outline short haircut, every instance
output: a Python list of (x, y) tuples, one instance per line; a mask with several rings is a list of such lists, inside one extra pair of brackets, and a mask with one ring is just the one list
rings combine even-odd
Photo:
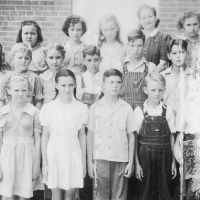
[(21, 43), (16, 43), (12, 48), (10, 54), (11, 61), (13, 59), (16, 53), (21, 51), (24, 52), (32, 59), (32, 52), (29, 48), (28, 45)]
[(122, 81), (123, 75), (119, 70), (112, 68), (110, 69), (105, 71), (103, 75), (103, 82), (105, 82), (106, 78), (108, 78), (112, 76), (117, 76), (121, 78)]
[(83, 56), (85, 59), (86, 55), (94, 56), (92, 55), (98, 55), (96, 56), (100, 57), (100, 51), (96, 46), (92, 45), (88, 45), (84, 47), (86, 48), (83, 49)]
[(187, 10), (186, 10), (178, 20), (177, 25), (177, 27), (179, 30), (184, 28), (184, 23), (187, 18), (190, 18), (196, 16), (200, 24), (200, 13), (195, 10), (191, 9)]
[(144, 43), (145, 39), (145, 36), (143, 32), (139, 29), (135, 29), (131, 31), (130, 31), (127, 36), (128, 38), (128, 42), (131, 41), (135, 41), (137, 39), (142, 39)]
[(26, 21), (22, 21), (21, 24), (18, 34), (17, 33), (17, 38), (16, 42), (19, 43), (23, 42), (22, 39), (22, 32), (23, 26), (30, 25), (36, 26), (35, 27), (37, 31), (37, 40), (36, 44), (41, 43), (42, 43), (43, 39), (43, 38), (42, 34), (41, 29), (37, 22), (32, 20), (24, 20)]
[(186, 51), (187, 51), (188, 42), (186, 40), (178, 39), (174, 39), (170, 40), (170, 42), (168, 46), (168, 53), (170, 53), (174, 45), (180, 46), (180, 47)]
[(73, 15), (71, 15), (67, 17), (63, 25), (62, 30), (68, 37), (69, 35), (68, 30), (71, 25), (73, 26), (78, 23), (81, 23), (82, 25), (82, 35), (84, 35), (84, 34), (87, 30), (86, 22), (79, 16)]
[(66, 52), (64, 46), (60, 45), (62, 44), (57, 43), (53, 43), (51, 44), (50, 44), (46, 47), (44, 51), (46, 57), (48, 52), (50, 49), (53, 49), (60, 52), (62, 55), (63, 60), (65, 58), (65, 54)]
[(166, 87), (166, 82), (165, 77), (161, 74), (157, 72), (151, 72), (153, 73), (148, 73), (146, 77), (145, 78), (145, 88), (147, 86), (149, 81), (154, 81), (161, 85), (164, 85), (162, 86)]

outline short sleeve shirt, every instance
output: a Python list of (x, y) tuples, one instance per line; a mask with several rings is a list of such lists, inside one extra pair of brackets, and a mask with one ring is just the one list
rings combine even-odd
[(123, 100), (119, 99), (115, 106), (112, 109), (106, 101), (104, 97), (102, 99), (92, 105), (90, 110), (89, 115), (88, 129), (94, 133), (94, 151), (93, 153), (94, 159), (101, 159), (110, 161), (123, 162), (128, 162), (128, 134), (132, 133), (134, 129), (133, 120), (133, 111), (130, 105)]

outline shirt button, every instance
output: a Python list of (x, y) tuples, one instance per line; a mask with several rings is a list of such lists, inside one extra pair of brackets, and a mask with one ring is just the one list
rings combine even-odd
[(112, 127), (113, 124), (111, 122), (110, 126)]
[(112, 147), (107, 148), (110, 150), (111, 148)]
[(109, 137), (110, 138), (112, 138), (111, 134)]

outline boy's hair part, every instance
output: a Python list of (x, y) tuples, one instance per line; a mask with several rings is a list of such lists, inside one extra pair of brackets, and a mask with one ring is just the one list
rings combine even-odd
[(122, 81), (123, 77), (123, 74), (118, 70), (114, 68), (112, 68), (110, 69), (105, 71), (103, 75), (103, 82), (105, 82), (106, 78), (108, 78), (112, 76), (117, 76), (121, 78)]
[(62, 56), (64, 60), (66, 51), (63, 45), (62, 45), (58, 43), (51, 43), (53, 44), (49, 44), (44, 50), (44, 53), (47, 58), (48, 51), (51, 49), (53, 49), (60, 52), (62, 55)]
[(148, 73), (146, 77), (145, 78), (145, 87), (147, 87), (149, 81), (154, 81), (158, 83), (159, 84), (164, 85), (162, 86), (166, 87), (166, 80), (164, 76), (158, 72), (151, 72), (153, 73)]
[(184, 28), (184, 23), (187, 18), (190, 18), (196, 16), (199, 22), (200, 25), (200, 13), (193, 9), (188, 9), (190, 10), (186, 10), (178, 20), (177, 25), (177, 27), (179, 30)]
[(42, 34), (41, 29), (37, 22), (32, 20), (24, 20), (26, 21), (22, 21), (21, 24), (19, 31), (17, 35), (17, 37), (16, 42), (19, 43), (23, 42), (22, 39), (22, 32), (23, 26), (30, 25), (36, 26), (35, 27), (37, 31), (37, 40), (36, 44), (41, 43), (42, 43), (43, 39), (43, 38)]
[(168, 53), (170, 53), (174, 45), (175, 46), (176, 45), (180, 47), (186, 51), (187, 51), (188, 42), (186, 40), (180, 39), (171, 39), (168, 46)]
[[(146, 4), (144, 4), (140, 6), (137, 12), (137, 15), (139, 19), (140, 17), (140, 12), (144, 9), (148, 9), (152, 10), (153, 13), (156, 18), (157, 16), (157, 9), (154, 7), (150, 6)], [(155, 28), (157, 28), (158, 27), (160, 23), (160, 19), (158, 17), (155, 23)], [(143, 29), (142, 25), (141, 24), (139, 28), (142, 29)]]
[(29, 47), (28, 45), (22, 43), (18, 43), (14, 45), (11, 50), (10, 55), (11, 60), (13, 60), (14, 57), (17, 52), (22, 51), (26, 53), (30, 58), (31, 60), (32, 58), (32, 52)]
[(82, 35), (84, 35), (84, 34), (87, 30), (86, 22), (79, 16), (75, 15), (72, 15), (68, 16), (64, 22), (62, 29), (63, 32), (68, 36), (69, 36), (68, 30), (71, 25), (73, 26), (78, 23), (81, 23), (82, 27)]
[(135, 41), (137, 39), (142, 39), (144, 43), (145, 39), (145, 36), (143, 32), (142, 33), (141, 29), (135, 29), (131, 31), (130, 31), (127, 36), (128, 40), (128, 42), (133, 41)]
[(98, 55), (96, 56), (100, 57), (100, 51), (96, 46), (92, 45), (88, 45), (84, 47), (86, 48), (83, 49), (83, 57), (85, 60), (86, 55), (91, 55), (89, 56)]

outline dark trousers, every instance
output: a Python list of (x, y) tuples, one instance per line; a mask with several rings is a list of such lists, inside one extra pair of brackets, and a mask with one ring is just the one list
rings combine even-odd
[(172, 155), (171, 151), (171, 147), (172, 146), (163, 144), (164, 145), (152, 145), (142, 144), (139, 149), (139, 159), (143, 172), (144, 175), (143, 180), (140, 185), (141, 194), (140, 196), (140, 200), (149, 200), (153, 199), (168, 200), (172, 200), (171, 193), (170, 194), (171, 177), (172, 179), (171, 173)]

